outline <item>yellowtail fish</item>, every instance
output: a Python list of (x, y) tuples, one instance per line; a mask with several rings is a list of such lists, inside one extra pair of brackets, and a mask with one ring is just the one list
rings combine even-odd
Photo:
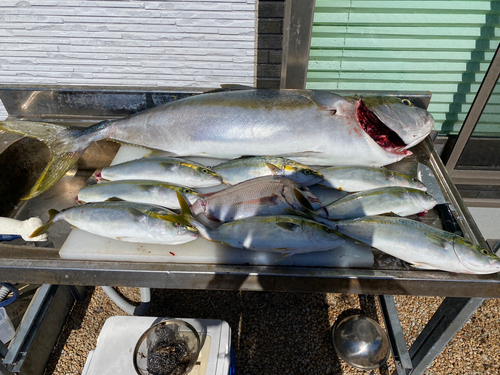
[(76, 228), (101, 236), (128, 242), (173, 245), (194, 241), (198, 236), (198, 232), (189, 222), (185, 220), (183, 214), (179, 215), (165, 208), (131, 202), (117, 201), (115, 202), (107, 202), (89, 203), (65, 209), (59, 212), (55, 210), (49, 210), (50, 218), (47, 222), (32, 233), (31, 238), (45, 233), (52, 224), (63, 219)]
[(291, 209), (302, 210), (304, 207), (315, 210), (321, 208), (321, 203), (308, 189), (285, 177), (277, 176), (263, 176), (237, 184), (219, 192), (206, 194), (192, 205), (192, 211), (194, 215), (202, 214), (209, 220), (216, 222), (227, 222), (253, 216), (262, 216), (286, 214), (286, 209)]
[(207, 167), (197, 163), (177, 158), (163, 157), (154, 157), (133, 160), (103, 168), (100, 173), (95, 174), (98, 182), (102, 180), (107, 181), (130, 180), (145, 180), (160, 181), (195, 188), (216, 186), (222, 184), (222, 178), (216, 173)]
[(249, 180), (253, 178), (271, 175), (277, 175), (289, 178), (303, 186), (307, 186), (315, 184), (323, 180), (322, 174), (305, 165), (289, 159), (281, 157), (261, 156), (243, 157), (213, 166), (211, 169), (220, 175), (223, 179), (224, 183), (232, 185)]
[(80, 203), (101, 202), (116, 198), (127, 201), (146, 204), (156, 205), (173, 209), (180, 209), (176, 193), (178, 191), (185, 195), (189, 202), (193, 203), (202, 196), (193, 189), (177, 185), (157, 181), (139, 180), (125, 180), (117, 181), (105, 182), (93, 185), (80, 189), (76, 200)]
[(433, 128), (433, 118), (427, 111), (392, 96), (346, 98), (326, 91), (249, 89), (209, 93), (188, 97), (114, 121), (105, 121), (86, 128), (78, 128), (49, 123), (22, 121), (0, 121), (0, 130), (26, 135), (47, 143), (53, 157), (27, 197), (34, 197), (45, 191), (63, 176), (70, 167), (75, 164), (88, 146), (94, 141), (107, 140), (168, 152), (172, 156), (199, 156), (232, 159), (247, 155), (283, 156), (308, 165), (351, 165), (355, 160), (358, 165), (381, 166), (397, 162), (411, 153), (408, 149), (423, 140)]
[(407, 218), (380, 216), (367, 216), (361, 218), (331, 222), (323, 219), (319, 219), (333, 229), (346, 236), (369, 245), (397, 258), (401, 259), (418, 268), (424, 269), (441, 270), (458, 273), (485, 274), (500, 272), (500, 259), (489, 250), (478, 245), (462, 237)]
[(323, 174), (324, 180), (319, 183), (321, 186), (333, 188), (348, 192), (355, 192), (384, 187), (397, 186), (418, 189), (423, 191), (427, 190), (426, 186), (420, 181), (407, 175), (390, 170), (384, 167), (379, 168), (362, 166), (335, 166), (321, 169), (318, 171)]
[(328, 219), (345, 219), (354, 218), (371, 215), (378, 215), (388, 213), (393, 213), (400, 216), (407, 216), (415, 214), (425, 214), (437, 204), (436, 199), (427, 193), (418, 189), (397, 187), (384, 187), (380, 188), (367, 190), (351, 194), (332, 203), (322, 208), (320, 212), (322, 215), (325, 209), (328, 214)]

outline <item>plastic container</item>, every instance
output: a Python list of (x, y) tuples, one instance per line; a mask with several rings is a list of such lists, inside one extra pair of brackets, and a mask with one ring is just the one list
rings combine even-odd
[(1, 341), (5, 344), (9, 342), (15, 335), (15, 330), (13, 324), (6, 311), (4, 307), (0, 307), (0, 341)]

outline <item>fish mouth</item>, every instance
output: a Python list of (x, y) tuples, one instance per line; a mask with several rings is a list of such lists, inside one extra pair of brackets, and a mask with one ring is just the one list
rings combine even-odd
[(369, 109), (364, 103), (362, 99), (361, 99), (356, 102), (355, 109), (356, 117), (359, 124), (365, 132), (368, 135), (382, 148), (386, 151), (395, 154), (401, 154), (406, 155), (410, 153), (404, 149), (408, 146), (399, 136), (396, 132), (392, 130), (377, 117), (374, 112)]

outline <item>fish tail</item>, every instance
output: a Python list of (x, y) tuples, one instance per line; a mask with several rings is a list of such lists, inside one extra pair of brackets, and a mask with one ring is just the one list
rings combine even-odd
[(39, 178), (28, 194), (24, 199), (29, 199), (37, 196), (49, 189), (54, 184), (75, 164), (89, 145), (94, 141), (106, 138), (105, 130), (107, 121), (85, 128), (73, 128), (57, 124), (41, 122), (25, 121), (8, 121), (0, 121), (0, 130), (22, 135), (42, 141), (49, 147), (52, 157)]
[(47, 231), (57, 219), (56, 218), (57, 214), (60, 212), (54, 209), (50, 209), (49, 212), (49, 220), (44, 224), (35, 230), (29, 237), (32, 238), (37, 237), (46, 233)]
[(182, 193), (176, 190), (177, 197), (181, 208), (181, 212), (179, 215), (191, 225), (197, 229), (201, 236), (208, 240), (211, 240), (210, 232), (209, 228), (197, 221), (194, 217), (190, 206), (187, 200)]

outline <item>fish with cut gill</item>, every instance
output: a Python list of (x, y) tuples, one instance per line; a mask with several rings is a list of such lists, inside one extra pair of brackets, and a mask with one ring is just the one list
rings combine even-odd
[(24, 121), (0, 121), (0, 130), (26, 135), (46, 142), (53, 157), (26, 198), (36, 196), (45, 191), (63, 176), (69, 168), (75, 164), (88, 146), (94, 141), (107, 140), (168, 152), (172, 157), (197, 156), (232, 159), (247, 155), (283, 156), (307, 165), (350, 165), (355, 161), (358, 165), (381, 166), (396, 162), (411, 154), (408, 149), (423, 140), (431, 131), (434, 123), (431, 115), (425, 110), (393, 96), (344, 97), (326, 91), (310, 90), (283, 90), (249, 89), (207, 93), (193, 96), (168, 103), (118, 120), (106, 121), (85, 128), (65, 126), (51, 123)]

